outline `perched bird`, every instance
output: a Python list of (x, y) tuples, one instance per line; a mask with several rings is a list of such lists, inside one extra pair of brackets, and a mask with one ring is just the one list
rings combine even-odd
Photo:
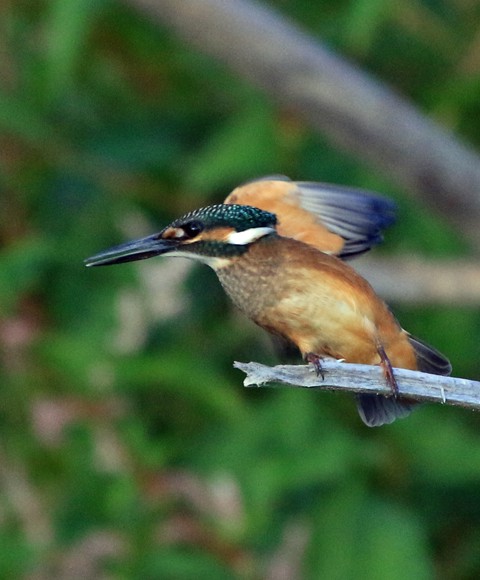
[(444, 375), (451, 373), (450, 363), (442, 354), (410, 335), (402, 329), (386, 305), (375, 293), (370, 285), (346, 263), (299, 240), (279, 235), (276, 228), (277, 219), (274, 214), (252, 206), (233, 204), (219, 204), (196, 210), (176, 220), (157, 234), (110, 249), (86, 260), (86, 266), (108, 265), (144, 259), (159, 255), (184, 256), (205, 263), (213, 268), (227, 293), (240, 310), (260, 326), (296, 345), (306, 360), (313, 363), (320, 374), (322, 357), (332, 357), (354, 363), (381, 365), (392, 391), (392, 397), (362, 396), (358, 398), (358, 407), (361, 418), (369, 427), (388, 423), (409, 413), (414, 402), (397, 398), (392, 366)]
[(282, 175), (274, 175), (248, 182), (238, 187), (226, 197), (224, 203), (229, 204), (250, 205), (277, 215), (277, 231), (280, 235), (298, 240), (314, 247), (323, 252), (347, 259), (360, 255), (383, 240), (382, 230), (391, 225), (395, 220), (395, 206), (392, 201), (360, 189), (324, 183), (308, 182), (294, 182)]

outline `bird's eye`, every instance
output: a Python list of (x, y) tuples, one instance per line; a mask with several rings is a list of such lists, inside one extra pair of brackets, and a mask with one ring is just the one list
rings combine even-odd
[(181, 229), (184, 231), (186, 237), (192, 238), (196, 236), (203, 231), (204, 227), (202, 223), (198, 221), (191, 221), (182, 225)]

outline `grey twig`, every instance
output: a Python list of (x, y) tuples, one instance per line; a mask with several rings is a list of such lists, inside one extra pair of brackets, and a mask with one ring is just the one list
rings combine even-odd
[[(331, 360), (326, 360), (322, 362), (326, 377), (317, 376), (311, 365), (282, 365), (271, 367), (255, 362), (243, 363), (235, 361), (234, 366), (245, 373), (244, 387), (283, 386), (297, 388), (308, 388), (388, 395), (392, 394), (380, 367), (372, 365), (349, 364)], [(472, 409), (480, 409), (480, 382), (459, 378), (434, 375), (421, 372), (402, 369), (394, 369), (400, 395), (420, 401), (427, 401), (459, 406)]]

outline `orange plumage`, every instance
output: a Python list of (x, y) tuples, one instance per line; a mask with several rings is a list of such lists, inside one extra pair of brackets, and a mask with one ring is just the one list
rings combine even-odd
[[(346, 263), (301, 242), (288, 238), (273, 235), (264, 237), (249, 247), (248, 252), (216, 271), (221, 283), (234, 302), (246, 315), (272, 334), (280, 336), (298, 347), (304, 357), (311, 362), (326, 356), (352, 363), (378, 365), (383, 365), (387, 380), (392, 380), (389, 374), (391, 366), (439, 374), (449, 374), (451, 370), (448, 360), (433, 348), (414, 338), (401, 327), (386, 305), (376, 294), (370, 285)], [(359, 395), (357, 399), (360, 414), (366, 425), (375, 426), (390, 422), (409, 413), (413, 402), (404, 400), (372, 395)]]

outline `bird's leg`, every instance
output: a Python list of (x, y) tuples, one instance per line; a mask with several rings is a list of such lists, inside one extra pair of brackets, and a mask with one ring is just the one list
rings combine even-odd
[(390, 360), (387, 355), (383, 346), (378, 344), (377, 348), (381, 361), (380, 365), (381, 365), (383, 370), (386, 381), (392, 392), (392, 396), (396, 398), (399, 394), (398, 385), (395, 377), (393, 373), (393, 369)]
[(325, 372), (323, 368), (321, 363), (322, 359), (320, 356), (312, 352), (310, 352), (305, 354), (304, 358), (306, 362), (311, 363), (312, 363), (315, 369), (316, 373), (317, 376), (321, 376), (323, 381), (325, 379), (324, 372)]

